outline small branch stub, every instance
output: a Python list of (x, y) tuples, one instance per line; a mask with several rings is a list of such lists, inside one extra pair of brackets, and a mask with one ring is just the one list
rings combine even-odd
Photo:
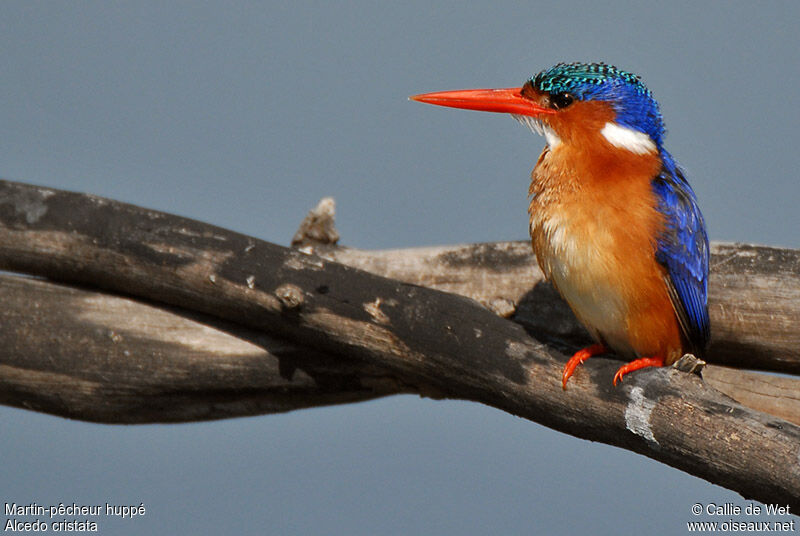
[(278, 287), (275, 292), (276, 297), (278, 298), (284, 310), (295, 310), (301, 307), (304, 302), (303, 290), (293, 284), (285, 284)]
[(316, 207), (309, 212), (301, 223), (291, 242), (292, 247), (324, 244), (325, 245), (335, 245), (341, 237), (335, 227), (335, 200), (331, 197), (327, 197), (320, 200)]
[(689, 353), (683, 355), (680, 359), (673, 364), (672, 367), (684, 372), (696, 374), (700, 376), (703, 369), (707, 364), (706, 362)]

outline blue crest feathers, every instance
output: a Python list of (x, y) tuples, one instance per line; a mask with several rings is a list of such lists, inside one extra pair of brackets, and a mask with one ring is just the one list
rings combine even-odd
[(550, 68), (542, 71), (529, 79), (534, 88), (551, 94), (568, 93), (578, 100), (597, 100), (610, 102), (616, 113), (616, 120), (619, 124), (648, 134), (658, 147), (661, 147), (665, 131), (662, 117), (657, 103), (650, 92), (637, 75), (603, 63), (560, 63)]

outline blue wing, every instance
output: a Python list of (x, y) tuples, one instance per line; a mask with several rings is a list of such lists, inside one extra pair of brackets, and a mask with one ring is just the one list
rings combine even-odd
[(658, 209), (666, 217), (666, 228), (657, 241), (656, 260), (667, 269), (667, 282), (671, 300), (684, 335), (696, 354), (701, 357), (710, 338), (710, 329), (707, 305), (707, 295), (709, 256), (708, 240), (703, 218), (698, 206), (694, 193), (678, 167), (668, 154), (662, 153), (664, 164), (660, 173), (651, 181), (658, 200)]

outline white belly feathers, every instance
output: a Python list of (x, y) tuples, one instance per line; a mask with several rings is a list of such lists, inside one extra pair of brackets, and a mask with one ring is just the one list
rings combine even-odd
[(614, 238), (606, 229), (598, 215), (575, 214), (567, 218), (566, 211), (557, 206), (532, 213), (531, 231), (539, 262), (548, 280), (552, 282), (583, 324), (589, 329), (593, 336), (621, 354), (635, 355), (628, 341), (626, 326), (628, 309), (623, 297), (622, 281), (614, 269), (613, 252), (617, 250)]

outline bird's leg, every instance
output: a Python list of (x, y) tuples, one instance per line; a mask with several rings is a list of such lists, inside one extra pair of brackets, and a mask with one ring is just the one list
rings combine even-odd
[(643, 357), (628, 363), (619, 368), (613, 379), (613, 383), (616, 387), (617, 380), (622, 381), (623, 376), (633, 371), (648, 367), (659, 367), (664, 366), (665, 361), (663, 357)]
[(584, 361), (593, 356), (605, 353), (607, 351), (604, 345), (600, 344), (595, 344), (577, 351), (568, 361), (564, 368), (562, 376), (562, 387), (565, 391), (567, 381), (572, 375), (577, 366), (583, 363)]

